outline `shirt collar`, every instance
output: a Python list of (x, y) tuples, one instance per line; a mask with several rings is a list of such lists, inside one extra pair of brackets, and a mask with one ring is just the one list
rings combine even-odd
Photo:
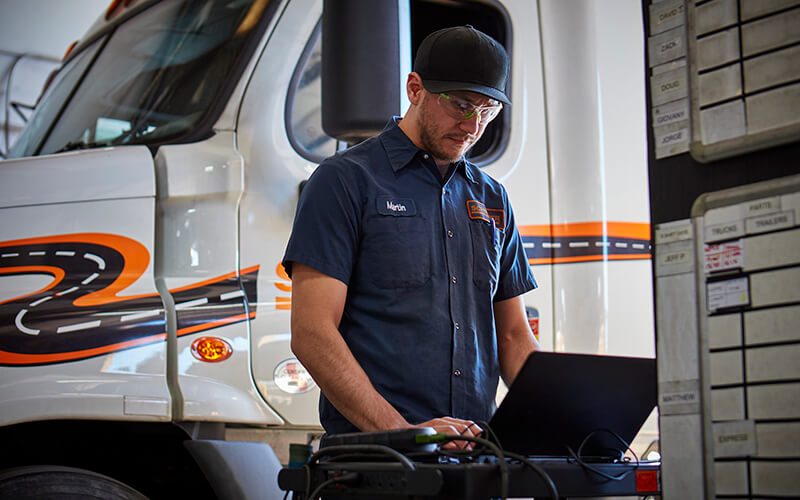
[(416, 154), (420, 151), (398, 126), (401, 117), (395, 116), (388, 122), (380, 136), (380, 138), (392, 169), (396, 172), (400, 170), (410, 163)]
[(470, 162), (462, 158), (457, 166), (457, 170), (461, 170), (464, 174), (467, 179), (473, 184), (478, 184), (478, 181), (475, 179), (476, 175), (476, 171), (477, 167)]
[[(401, 117), (395, 116), (388, 122), (380, 136), (381, 141), (393, 171), (397, 172), (409, 164), (414, 157), (422, 151), (409, 139), (398, 125)], [(467, 179), (474, 184), (478, 184), (473, 169), (478, 168), (462, 157), (457, 163), (456, 170), (462, 172)]]

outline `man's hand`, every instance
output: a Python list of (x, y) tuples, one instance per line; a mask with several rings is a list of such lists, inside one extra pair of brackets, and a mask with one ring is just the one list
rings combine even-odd
[[(464, 420), (452, 417), (440, 417), (419, 424), (414, 426), (419, 428), (426, 427), (432, 427), (439, 433), (453, 436), (480, 437), (483, 431), (479, 426), (470, 420)], [(475, 447), (473, 442), (461, 440), (462, 441), (452, 441), (442, 446), (443, 449), (457, 449), (470, 451)]]

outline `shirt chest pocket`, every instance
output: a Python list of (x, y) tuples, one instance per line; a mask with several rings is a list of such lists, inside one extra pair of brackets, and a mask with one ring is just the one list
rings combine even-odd
[(360, 259), (365, 263), (365, 269), (373, 285), (381, 289), (414, 288), (424, 285), (431, 277), (430, 237), (423, 218), (416, 216), (385, 216), (378, 215), (368, 223), (363, 239)]
[(482, 291), (490, 291), (493, 295), (496, 290), (500, 271), (500, 258), (504, 232), (493, 224), (485, 223), (481, 221), (469, 224), (471, 233), (473, 256), (473, 280), (478, 289)]

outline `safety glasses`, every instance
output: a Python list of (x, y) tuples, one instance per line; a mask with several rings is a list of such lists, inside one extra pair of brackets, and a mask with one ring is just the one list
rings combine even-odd
[(477, 115), (480, 124), (486, 124), (495, 119), (502, 109), (502, 104), (487, 106), (477, 106), (464, 99), (445, 93), (439, 93), (437, 99), (439, 104), (451, 118), (459, 120), (467, 120)]

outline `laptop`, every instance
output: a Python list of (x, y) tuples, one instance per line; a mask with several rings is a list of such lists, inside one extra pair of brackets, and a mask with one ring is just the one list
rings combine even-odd
[(613, 431), (629, 445), (657, 403), (656, 359), (598, 355), (543, 352), (537, 351), (530, 355), (489, 424), (505, 450), (528, 456), (564, 457), (570, 455), (567, 446), (577, 454), (582, 442), (590, 435), (581, 452), (581, 457), (618, 458), (626, 447), (607, 430)]

